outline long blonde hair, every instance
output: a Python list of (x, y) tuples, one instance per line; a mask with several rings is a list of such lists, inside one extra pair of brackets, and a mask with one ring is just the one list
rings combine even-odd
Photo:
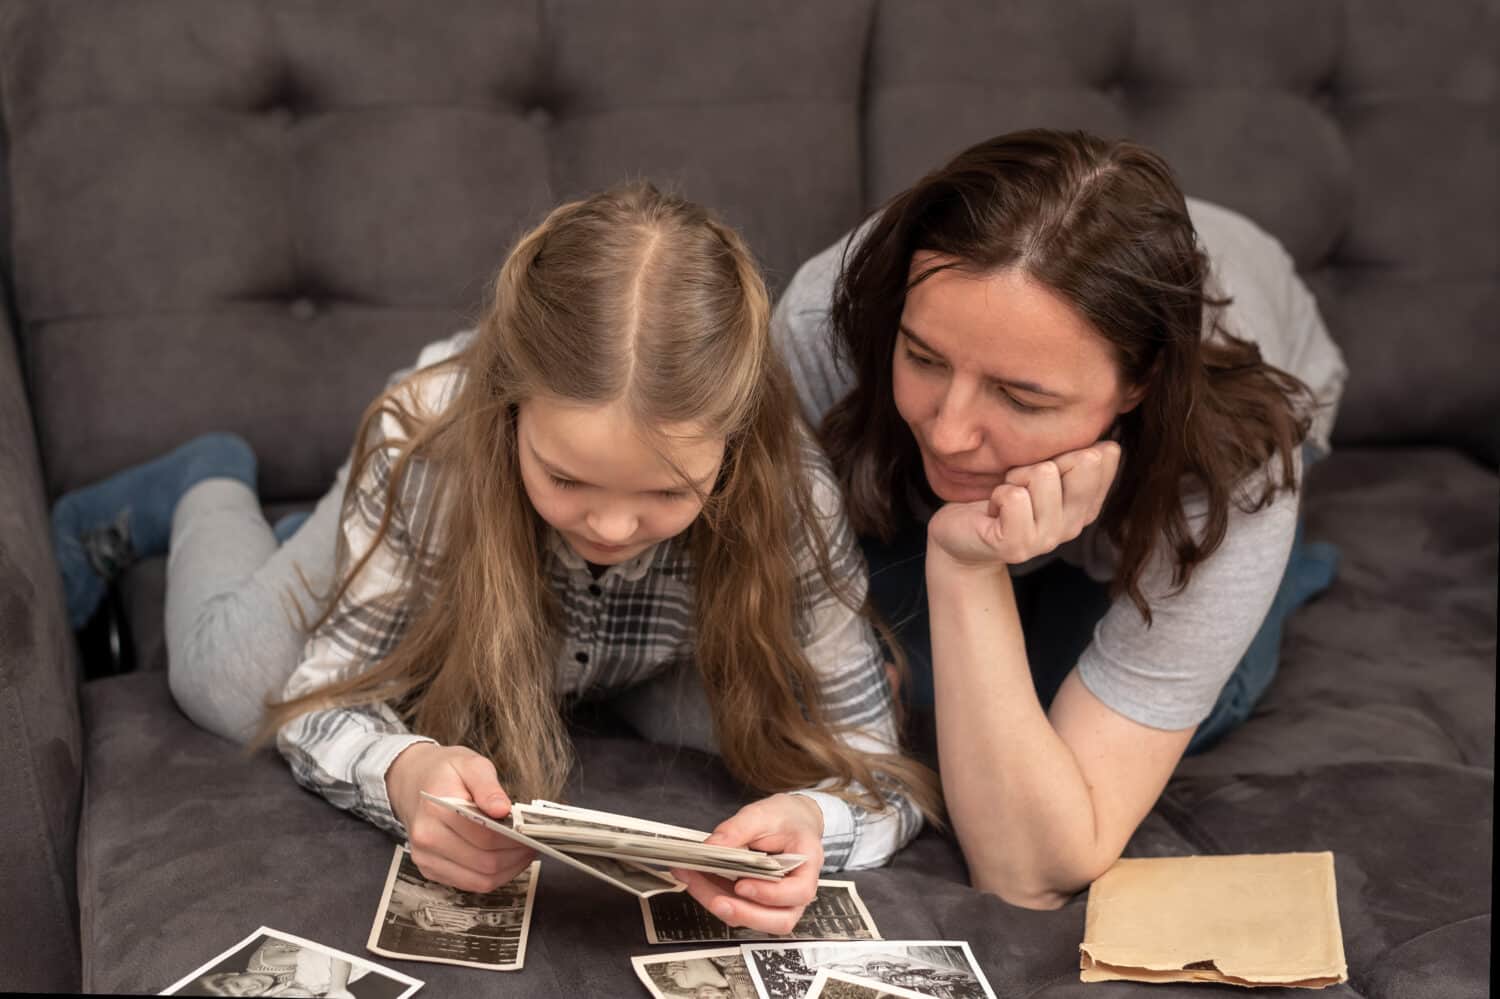
[(848, 581), (834, 579), (827, 535), (811, 494), (791, 378), (769, 341), (769, 299), (758, 269), (740, 237), (691, 203), (638, 183), (563, 205), (520, 241), (501, 269), (489, 309), (471, 343), (452, 362), (463, 375), (453, 399), (440, 413), (416, 413), (398, 385), (373, 402), (361, 422), (345, 510), (375, 450), (379, 421), (392, 418), (403, 429), (386, 486), (385, 509), (371, 548), (353, 562), (340, 541), (340, 583), (316, 626), (325, 622), (388, 532), (413, 460), (436, 471), (441, 541), (416, 537), (421, 564), (397, 598), (409, 624), (390, 653), (363, 672), (287, 701), (268, 705), (263, 738), (303, 712), (333, 706), (388, 701), (416, 732), (489, 755), (513, 799), (557, 796), (573, 763), (555, 682), (557, 606), (543, 576), (545, 526), (523, 489), (515, 443), (518, 405), (540, 393), (587, 404), (624, 402), (642, 429), (690, 422), (727, 441), (723, 468), (689, 533), (695, 580), (696, 660), (712, 710), (722, 758), (738, 780), (763, 793), (797, 789), (834, 777), (833, 791), (869, 807), (880, 807), (871, 791), (895, 782), (934, 820), (939, 811), (933, 772), (898, 753), (867, 755), (845, 746), (819, 698), (819, 678), (800, 647), (796, 623), (809, 595), (800, 591), (794, 532), (807, 532), (823, 582), (848, 603)]

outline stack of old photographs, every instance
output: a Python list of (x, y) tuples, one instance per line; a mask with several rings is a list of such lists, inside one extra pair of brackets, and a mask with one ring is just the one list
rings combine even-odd
[(610, 813), (540, 801), (514, 804), (510, 815), (500, 821), (487, 816), (468, 800), (423, 794), (425, 799), (641, 898), (685, 888), (667, 872), (674, 868), (702, 871), (729, 879), (752, 878), (775, 881), (799, 867), (807, 858), (796, 854), (769, 854), (758, 850), (706, 844), (709, 833)]

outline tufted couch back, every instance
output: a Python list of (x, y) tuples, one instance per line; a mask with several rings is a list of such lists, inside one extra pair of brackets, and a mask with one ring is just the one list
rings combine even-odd
[(1281, 239), (1311, 284), (1353, 371), (1336, 438), (1341, 443), (1449, 442), (1496, 460), (1500, 415), (1492, 374), (1500, 365), (1494, 326), (1500, 280), (1494, 0), (1026, 0), (772, 0), (719, 6), (688, 0), (453, 0), (440, 6), (418, 0), (0, 0), (0, 84), (8, 149), (9, 280), (50, 492), (72, 488), (208, 429), (238, 430), (257, 446), (268, 500), (317, 495), (344, 454), (361, 407), (420, 344), (474, 318), (510, 242), (553, 203), (633, 176), (651, 177), (711, 206), (748, 235), (775, 286), (875, 205), (969, 142), (1038, 123), (1137, 138), (1166, 154), (1189, 192), (1243, 211)]

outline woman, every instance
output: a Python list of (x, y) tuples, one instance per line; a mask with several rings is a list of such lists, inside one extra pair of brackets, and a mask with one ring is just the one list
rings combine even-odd
[(1273, 675), (1281, 623), (1289, 609), (1330, 583), (1334, 558), (1327, 546), (1295, 546), (1303, 462), (1324, 453), (1345, 369), (1286, 253), (1244, 219), (1204, 203), (1189, 208), (1163, 160), (1135, 144), (1040, 130), (1002, 136), (969, 149), (889, 202), (860, 231), (802, 267), (778, 306), (772, 330), (792, 366), (808, 418), (819, 425), (872, 564), (871, 598), (897, 628), (913, 666), (909, 700), (934, 704), (944, 795), (975, 884), (1020, 905), (1055, 908), (1113, 864), (1185, 752), (1203, 749), (1245, 719)]

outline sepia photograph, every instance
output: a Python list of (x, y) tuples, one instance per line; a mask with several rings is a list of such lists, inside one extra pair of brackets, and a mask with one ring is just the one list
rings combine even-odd
[(840, 972), (820, 969), (815, 977), (811, 987), (803, 999), (931, 999), (924, 994), (897, 986), (866, 979)]
[(383, 895), (367, 945), (372, 952), (392, 957), (478, 967), (490, 970), (518, 970), (524, 965), (526, 946), (540, 864), (537, 860), (510, 882), (486, 894), (467, 892), (424, 878), (405, 846), (396, 846)]
[(633, 956), (631, 961), (638, 977), (655, 999), (759, 999), (759, 995), (749, 973), (739, 948), (676, 952), (667, 954)]
[(677, 944), (724, 941), (784, 939), (789, 940), (877, 940), (881, 937), (853, 882), (823, 879), (818, 881), (818, 892), (790, 933), (780, 936), (742, 927), (730, 927), (687, 894), (664, 895), (640, 900), (647, 941), (653, 944)]
[(835, 971), (912, 990), (932, 999), (996, 999), (993, 992), (974, 959), (966, 941), (879, 941), (817, 944), (746, 944), (741, 947), (744, 961), (762, 999), (803, 999), (820, 970)]
[(294, 996), (324, 999), (405, 999), (423, 986), (421, 981), (347, 953), (296, 936), (261, 926), (251, 935), (162, 991), (160, 995), (205, 996)]

